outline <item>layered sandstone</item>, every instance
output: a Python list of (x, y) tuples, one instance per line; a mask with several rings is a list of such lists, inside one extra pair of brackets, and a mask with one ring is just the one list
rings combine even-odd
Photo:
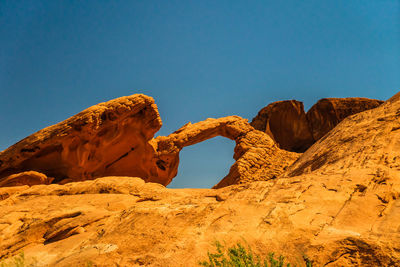
[(264, 132), (271, 136), (281, 148), (289, 151), (302, 152), (306, 151), (310, 146), (325, 135), (344, 119), (349, 116), (360, 112), (378, 107), (383, 101), (365, 98), (324, 98), (315, 103), (307, 113), (305, 113), (303, 103), (295, 100), (291, 100), (274, 102), (259, 111), (257, 116), (252, 120), (251, 124), (254, 128)]

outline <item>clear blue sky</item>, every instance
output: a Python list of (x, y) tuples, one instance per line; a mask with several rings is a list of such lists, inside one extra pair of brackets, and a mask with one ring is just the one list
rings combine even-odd
[[(35, 0), (29, 1), (1, 0), (0, 8), (0, 151), (34, 132), (63, 120), (92, 105), (121, 96), (142, 93), (155, 97), (164, 125), (158, 135), (167, 135), (189, 121), (195, 122), (206, 118), (239, 115), (251, 120), (262, 107), (273, 101), (291, 99), (303, 101), (307, 109), (320, 98), (359, 96), (386, 100), (400, 89), (400, 1), (371, 0), (293, 1), (149, 1), (45, 1)], [(182, 150), (179, 173), (170, 187), (210, 187), (225, 175), (233, 161), (234, 142), (220, 137)]]

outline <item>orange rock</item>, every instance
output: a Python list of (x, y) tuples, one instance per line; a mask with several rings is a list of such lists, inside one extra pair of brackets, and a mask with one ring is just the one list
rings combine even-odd
[[(26, 138), (0, 153), (0, 186), (5, 186), (41, 183), (48, 183), (47, 180), (28, 181), (25, 176), (9, 176), (18, 173), (32, 170), (54, 178), (53, 182), (63, 184), (70, 182), (81, 181), (109, 175), (140, 177), (147, 182), (155, 182), (167, 186), (177, 174), (179, 162), (179, 153), (183, 147), (192, 145), (217, 136), (223, 136), (236, 141), (235, 156), (236, 161), (227, 176), (216, 187), (220, 187), (247, 181), (266, 180), (276, 177), (299, 156), (295, 153), (280, 150), (267, 134), (255, 130), (246, 120), (236, 116), (207, 120), (193, 124), (190, 123), (168, 136), (153, 137), (162, 125), (160, 117), (153, 99), (143, 95), (134, 95), (127, 97), (123, 97), (93, 106), (62, 122), (44, 129)], [(260, 168), (265, 165), (271, 166), (268, 170)]]
[(160, 181), (155, 181), (164, 184), (169, 184), (172, 178), (176, 176), (179, 160), (179, 153), (183, 147), (195, 144), (217, 136), (222, 136), (236, 141), (236, 145), (234, 151), (234, 158), (236, 161), (231, 168), (227, 176), (222, 179), (214, 188), (218, 188), (234, 184), (273, 179), (280, 175), (284, 170), (287, 167), (298, 158), (299, 154), (279, 149), (268, 135), (251, 127), (246, 119), (236, 116), (227, 117), (216, 119), (211, 118), (194, 124), (189, 123), (167, 137), (162, 136), (152, 140), (157, 152), (157, 158), (161, 158), (159, 164), (170, 171), (170, 179), (164, 182)]
[(265, 132), (272, 137), (281, 148), (289, 151), (300, 152), (304, 152), (314, 143), (331, 130), (346, 117), (360, 112), (374, 108), (383, 103), (383, 101), (364, 98), (326, 98), (320, 100), (305, 114), (303, 103), (295, 100), (280, 101), (271, 103), (266, 107), (259, 111), (258, 115), (252, 120), (251, 125), (256, 129)]
[(10, 175), (21, 172), (33, 170), (54, 178), (55, 183), (68, 179), (67, 181), (79, 181), (112, 174), (117, 175), (128, 175), (148, 178), (153, 170), (151, 164), (153, 160), (154, 150), (149, 142), (162, 125), (157, 108), (152, 98), (142, 95), (134, 95), (127, 97), (123, 97), (93, 106), (62, 122), (39, 131), (24, 139), (0, 153), (0, 183)]
[[(275, 179), (235, 185), (217, 189), (169, 189), (159, 184), (145, 183), (142, 179), (129, 177), (105, 177), (92, 180), (61, 185), (57, 184), (0, 188), (0, 261), (24, 252), (27, 263), (33, 258), (39, 259), (42, 266), (86, 266), (90, 264), (101, 266), (196, 266), (200, 260), (207, 260), (207, 251), (215, 252), (214, 242), (218, 240), (230, 246), (239, 241), (252, 248), (254, 253), (267, 258), (269, 251), (284, 255), (289, 262), (299, 265), (303, 256), (308, 256), (315, 266), (400, 266), (400, 119), (400, 93), (377, 108), (349, 116), (310, 148), (281, 175)], [(240, 129), (246, 129), (245, 123), (239, 118), (227, 118), (187, 126), (158, 143), (166, 146), (158, 152), (174, 151), (185, 144), (191, 144), (205, 137), (195, 133), (197, 129), (202, 129), (210, 136), (216, 133), (236, 137), (235, 157), (243, 157), (248, 153), (255, 154), (263, 147), (268, 148), (272, 139), (263, 137), (262, 132), (250, 130), (240, 138)], [(251, 151), (255, 145), (261, 145), (255, 151)], [(266, 165), (259, 169), (267, 169), (271, 167)], [(189, 139), (181, 139), (181, 134)]]
[(303, 152), (314, 143), (314, 140), (311, 133), (304, 109), (303, 103), (295, 100), (288, 100), (286, 101), (280, 101), (271, 103), (266, 107), (259, 111), (257, 116), (252, 120), (251, 125), (256, 129), (265, 132), (273, 138), (279, 145), (283, 149), (290, 151)]
[(25, 171), (27, 172), (23, 172), (11, 175), (7, 177), (6, 177), (0, 181), (0, 187), (20, 186), (25, 185), (29, 185), (29, 186), (41, 184), (50, 184), (54, 178), (50, 178), (43, 174), (35, 171)]
[(375, 108), (382, 104), (384, 101), (377, 100), (373, 99), (363, 98), (325, 98), (320, 100), (315, 104), (311, 108), (307, 113), (307, 119), (309, 122), (313, 137), (317, 141), (332, 129), (340, 122), (347, 117), (354, 114), (367, 110)]

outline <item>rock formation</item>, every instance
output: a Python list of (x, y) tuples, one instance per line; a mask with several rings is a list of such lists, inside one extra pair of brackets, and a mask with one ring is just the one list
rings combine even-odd
[(325, 98), (320, 100), (310, 108), (310, 109), (307, 113), (307, 119), (309, 123), (312, 133), (313, 138), (316, 141), (323, 137), (327, 133), (331, 130), (344, 119), (349, 116), (363, 111), (372, 109), (377, 107), (383, 103), (383, 101), (373, 99), (363, 98)]
[(294, 100), (289, 100), (283, 101), (274, 102), (259, 111), (257, 116), (252, 120), (251, 125), (256, 129), (267, 133), (283, 149), (290, 151), (303, 152), (314, 143), (314, 142), (304, 110), (304, 107), (302, 102)]
[(70, 181), (79, 181), (109, 175), (126, 175), (142, 177), (146, 179), (158, 172), (152, 163), (154, 150), (149, 142), (162, 125), (158, 111), (153, 99), (143, 95), (134, 95), (129, 97), (123, 97), (93, 106), (62, 122), (39, 131), (24, 139), (0, 153), (0, 185), (5, 180), (10, 180), (9, 176), (20, 172), (33, 171), (42, 173), (49, 177), (54, 178), (53, 183), (64, 183)]
[(296, 152), (304, 152), (314, 143), (335, 127), (341, 121), (348, 116), (367, 110), (375, 108), (384, 102), (383, 101), (364, 98), (326, 98), (320, 100), (305, 114), (303, 103), (295, 100), (280, 101), (272, 103), (260, 110), (257, 116), (252, 120), (251, 125), (256, 129), (265, 132), (283, 149)]
[[(156, 182), (167, 186), (177, 174), (179, 162), (179, 153), (183, 147), (192, 145), (217, 136), (223, 136), (236, 141), (234, 157), (236, 161), (227, 176), (216, 186), (220, 187), (248, 181), (265, 180), (275, 178), (299, 156), (296, 154), (279, 149), (267, 134), (255, 130), (246, 120), (236, 116), (207, 120), (193, 124), (188, 124), (170, 135), (165, 137), (161, 136), (153, 139), (154, 134), (158, 131), (162, 123), (153, 99), (143, 95), (134, 95), (127, 97), (123, 97), (104, 103), (99, 104), (87, 109), (65, 121), (44, 129), (28, 137), (0, 153), (0, 186), (30, 185), (39, 184), (76, 182), (110, 175), (139, 177), (148, 182)], [(269, 166), (268, 170), (260, 167)]]
[(213, 119), (212, 118), (193, 124), (189, 123), (168, 136), (162, 136), (158, 137), (152, 141), (157, 151), (157, 156), (160, 160), (159, 165), (171, 167), (175, 168), (169, 180), (162, 184), (169, 184), (173, 177), (175, 177), (178, 166), (179, 158), (179, 153), (183, 147), (195, 144), (217, 136), (222, 136), (236, 141), (233, 157), (236, 161), (231, 168), (227, 176), (222, 179), (215, 187), (216, 188), (252, 181), (256, 181), (273, 179), (279, 176), (283, 171), (287, 167), (291, 164), (298, 158), (298, 154), (279, 149), (268, 135), (260, 131), (256, 130), (248, 124), (247, 120), (236, 116), (223, 117), (225, 118)]
[[(40, 266), (87, 266), (90, 262), (95, 266), (195, 266), (199, 261), (207, 258), (207, 251), (212, 250), (215, 239), (230, 245), (239, 241), (252, 247), (254, 253), (264, 256), (271, 251), (282, 255), (296, 265), (305, 254), (318, 266), (400, 266), (400, 93), (378, 107), (346, 118), (332, 130), (320, 139), (282, 174), (274, 179), (234, 185), (217, 189), (168, 189), (157, 183), (145, 183), (142, 179), (129, 177), (107, 177), (75, 183), (8, 187), (0, 188), (0, 261), (24, 251), (26, 259), (36, 258)], [(254, 145), (249, 136), (240, 141), (241, 132), (245, 128), (245, 121), (237, 117), (228, 117), (186, 126), (167, 137), (161, 137), (148, 141), (157, 143), (156, 150), (160, 154), (176, 153), (185, 145), (192, 144), (205, 138), (201, 133), (207, 136), (221, 135), (236, 139), (235, 154), (240, 155), (242, 150), (249, 153)], [(250, 135), (255, 139), (261, 139), (260, 131), (250, 130), (243, 137)], [(265, 146), (270, 147), (271, 139), (264, 138)], [(251, 153), (262, 151), (258, 148)], [(268, 165), (259, 168), (268, 169)]]

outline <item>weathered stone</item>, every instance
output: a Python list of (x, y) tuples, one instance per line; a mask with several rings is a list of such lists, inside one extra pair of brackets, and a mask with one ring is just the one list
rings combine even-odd
[(340, 122), (348, 116), (367, 110), (378, 107), (384, 101), (364, 98), (327, 98), (319, 100), (306, 114), (302, 102), (291, 100), (274, 102), (259, 111), (258, 115), (252, 120), (251, 125), (255, 128), (266, 133), (283, 149), (296, 152), (304, 152), (313, 144), (332, 129)]
[(35, 171), (25, 171), (27, 172), (23, 172), (11, 175), (0, 180), (0, 187), (4, 187), (17, 186), (27, 185), (31, 186), (41, 184), (50, 184), (54, 179), (55, 178), (50, 178), (43, 174)]
[[(146, 183), (141, 179), (129, 177), (107, 177), (62, 185), (56, 184), (0, 188), (0, 260), (16, 255), (23, 251), (26, 259), (37, 258), (42, 266), (85, 266), (90, 263), (101, 266), (196, 266), (200, 260), (207, 260), (207, 251), (214, 251), (213, 243), (217, 240), (230, 246), (239, 241), (252, 248), (253, 252), (264, 257), (270, 252), (285, 256), (288, 261), (299, 265), (303, 256), (308, 256), (315, 266), (400, 266), (400, 113), (400, 93), (379, 107), (348, 117), (310, 148), (282, 175), (270, 180), (236, 185), (217, 189), (168, 189), (158, 184)], [(157, 152), (175, 151), (184, 146), (205, 138), (194, 129), (203, 129), (209, 137), (215, 134), (234, 137), (238, 144), (235, 149), (235, 157), (244, 157), (256, 144), (271, 149), (272, 139), (266, 138), (256, 130), (246, 130), (241, 141), (241, 129), (247, 129), (241, 119), (228, 117), (186, 126), (168, 137), (157, 139), (159, 145), (165, 147)], [(260, 169), (271, 167), (266, 165)]]
[(252, 120), (251, 125), (256, 129), (264, 132), (273, 138), (281, 148), (290, 151), (303, 152), (314, 143), (314, 140), (311, 133), (304, 109), (303, 103), (295, 100), (283, 101), (273, 102), (258, 112), (258, 115)]
[(234, 158), (236, 161), (231, 168), (227, 176), (222, 179), (214, 188), (218, 188), (234, 184), (273, 179), (280, 175), (284, 170), (298, 158), (299, 154), (279, 149), (268, 135), (251, 127), (246, 119), (236, 116), (223, 117), (225, 118), (214, 119), (210, 118), (206, 120), (194, 124), (188, 123), (180, 129), (168, 136), (162, 136), (152, 140), (157, 152), (157, 158), (161, 159), (161, 165), (166, 166), (170, 169), (171, 176), (169, 181), (162, 182), (167, 185), (177, 173), (179, 158), (179, 153), (183, 147), (195, 144), (217, 136), (222, 136), (236, 141), (236, 145), (234, 151)]
[[(193, 124), (190, 123), (168, 136), (161, 136), (153, 139), (154, 134), (161, 126), (161, 119), (152, 98), (142, 95), (127, 96), (93, 106), (72, 117), (67, 120), (42, 130), (26, 138), (0, 153), (0, 159), (3, 163), (0, 167), (0, 186), (20, 185), (25, 184), (30, 185), (42, 182), (48, 184), (49, 180), (29, 180), (24, 176), (10, 176), (21, 172), (34, 171), (42, 173), (44, 177), (54, 177), (53, 182), (61, 184), (92, 179), (109, 175), (140, 177), (147, 182), (155, 182), (167, 186), (177, 174), (179, 162), (179, 153), (183, 147), (192, 145), (217, 136), (222, 136), (236, 141), (235, 156), (236, 161), (229, 173), (217, 187), (258, 180), (267, 180), (276, 177), (299, 156), (295, 154), (279, 149), (267, 134), (255, 130), (246, 120), (236, 116), (207, 120)], [(269, 165), (269, 170), (260, 168), (265, 165)]]
[(348, 116), (353, 115), (366, 110), (372, 109), (377, 107), (383, 103), (383, 101), (373, 99), (363, 98), (325, 98), (320, 100), (315, 104), (311, 108), (307, 113), (307, 119), (309, 123), (312, 133), (314, 140), (318, 140), (335, 127), (339, 123)]
[(149, 142), (162, 125), (154, 100), (150, 97), (142, 95), (134, 95), (127, 97), (123, 97), (93, 106), (62, 122), (39, 131), (24, 139), (0, 153), (0, 183), (10, 175), (27, 171), (36, 171), (55, 178), (53, 182), (58, 183), (63, 181), (79, 181), (109, 175), (126, 175), (143, 177), (145, 179), (158, 174), (154, 163), (154, 150)]

